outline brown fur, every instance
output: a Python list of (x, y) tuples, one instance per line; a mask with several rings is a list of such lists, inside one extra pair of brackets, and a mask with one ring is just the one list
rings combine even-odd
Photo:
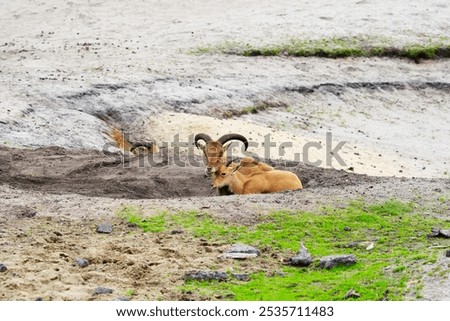
[(260, 162), (257, 166), (249, 167), (243, 167), (233, 163), (232, 165), (227, 167), (224, 165), (220, 166), (219, 170), (213, 175), (213, 187), (219, 189), (228, 186), (229, 192), (236, 194), (270, 193), (288, 190), (295, 190), (303, 188), (300, 179), (294, 173), (287, 171), (275, 170), (266, 164)]
[(262, 162), (260, 162), (251, 157), (246, 157), (242, 158), (238, 166), (239, 166), (238, 171), (243, 174), (246, 175), (252, 175), (263, 172), (268, 171), (274, 170), (274, 168), (267, 164)]
[(123, 153), (127, 152), (131, 152), (137, 155), (141, 154), (145, 154), (158, 153), (160, 148), (154, 143), (138, 143), (132, 144), (127, 140), (126, 140), (124, 135), (122, 131), (115, 127), (111, 127), (111, 129), (108, 133), (109, 137), (114, 141), (116, 145)]

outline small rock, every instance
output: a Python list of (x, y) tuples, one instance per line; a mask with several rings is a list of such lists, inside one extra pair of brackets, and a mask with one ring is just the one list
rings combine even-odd
[(354, 291), (353, 287), (352, 289), (349, 290), (344, 297), (344, 299), (353, 298), (359, 298), (360, 296), (360, 294)]
[(186, 280), (210, 281), (212, 280), (223, 281), (227, 281), (228, 278), (226, 273), (225, 272), (215, 271), (189, 271), (184, 275), (183, 279)]
[(356, 263), (356, 257), (353, 255), (330, 255), (332, 256), (327, 256), (320, 259), (320, 263), (319, 263), (321, 268), (329, 269), (334, 268), (334, 267), (343, 265), (348, 266), (352, 265)]
[(426, 236), (431, 237), (437, 237), (450, 238), (450, 230), (445, 230), (437, 228), (432, 228), (432, 229), (431, 233)]
[(173, 229), (175, 230), (171, 230), (170, 233), (170, 234), (174, 235), (175, 234), (183, 234), (184, 232), (183, 230), (179, 229)]
[(299, 251), (297, 255), (288, 259), (287, 264), (294, 266), (306, 267), (310, 265), (312, 261), (312, 257), (305, 246), (301, 243)]
[(257, 255), (252, 253), (225, 253), (219, 256), (218, 257), (218, 258), (223, 259), (239, 259), (243, 260), (246, 259), (253, 258), (257, 257)]
[(94, 292), (94, 295), (109, 294), (113, 293), (113, 290), (109, 288), (103, 287), (97, 287)]
[(240, 281), (246, 282), (250, 280), (250, 276), (247, 274), (232, 274), (232, 276), (236, 279)]
[(130, 298), (124, 297), (119, 297), (117, 298), (116, 298), (112, 301), (130, 301)]
[(344, 231), (351, 231), (351, 228), (347, 226), (345, 228), (344, 226)]
[(366, 248), (366, 250), (372, 250), (374, 248), (374, 244), (372, 241)]
[(87, 266), (89, 265), (89, 261), (86, 259), (80, 258), (76, 258), (75, 262), (78, 266), (82, 268)]
[(106, 223), (102, 223), (97, 226), (96, 232), (101, 233), (110, 234), (112, 231), (112, 226), (110, 224)]
[(223, 255), (219, 256), (219, 258), (226, 259), (230, 258), (233, 259), (242, 259), (253, 258), (258, 256), (261, 254), (260, 250), (256, 249), (255, 247), (243, 244), (234, 244), (231, 248), (226, 251)]
[(7, 270), (7, 269), (6, 265), (5, 265), (1, 263), (0, 264), (0, 272), (6, 272)]
[(15, 216), (18, 218), (32, 218), (36, 216), (37, 212), (36, 210), (30, 207), (24, 206), (18, 206), (14, 208), (15, 212)]

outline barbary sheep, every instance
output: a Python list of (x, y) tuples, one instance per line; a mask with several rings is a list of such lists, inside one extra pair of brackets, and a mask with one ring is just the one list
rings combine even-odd
[(274, 193), (282, 191), (303, 189), (302, 184), (297, 175), (289, 171), (275, 170), (257, 170), (258, 166), (249, 167), (253, 169), (253, 173), (242, 173), (242, 165), (233, 163), (229, 166), (221, 165), (219, 169), (214, 173), (213, 180), (213, 187), (219, 190), (228, 187), (229, 192), (236, 194)]
[(108, 133), (111, 138), (119, 149), (124, 153), (130, 152), (136, 155), (143, 154), (150, 154), (159, 152), (159, 147), (153, 142), (140, 142), (132, 143), (128, 141), (122, 131), (116, 127), (112, 127)]
[[(233, 133), (224, 135), (220, 137), (216, 142), (208, 135), (204, 133), (200, 133), (194, 136), (195, 145), (197, 148), (203, 151), (206, 162), (206, 166), (205, 172), (206, 176), (210, 176), (217, 171), (220, 166), (226, 164), (226, 151), (232, 143), (225, 144), (232, 140), (238, 140), (244, 143), (245, 149), (246, 151), (249, 144), (247, 139), (242, 135)], [(205, 144), (200, 143), (199, 140), (203, 140)]]

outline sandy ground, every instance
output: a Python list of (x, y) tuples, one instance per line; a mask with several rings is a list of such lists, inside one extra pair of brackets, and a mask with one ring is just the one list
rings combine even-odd
[[(250, 43), (255, 45), (279, 43), (296, 37), (312, 39), (358, 36), (404, 44), (448, 37), (450, 7), (443, 1), (375, 1), (340, 1), (338, 7), (327, 1), (226, 1), (170, 1), (104, 1), (63, 1), (5, 1), (0, 8), (0, 173), (0, 262), (8, 265), (8, 272), (0, 274), (0, 299), (102, 300), (120, 297), (129, 288), (138, 289), (134, 299), (183, 299), (175, 288), (184, 270), (208, 268), (217, 265), (217, 255), (227, 245), (207, 246), (185, 234), (145, 235), (114, 219), (114, 213), (124, 204), (138, 205), (147, 216), (163, 210), (204, 210), (225, 220), (250, 224), (272, 209), (314, 209), (323, 204), (345, 204), (349, 199), (362, 198), (375, 202), (393, 198), (416, 201), (431, 209), (423, 214), (448, 219), (449, 205), (437, 202), (438, 197), (449, 194), (450, 84), (450, 60), (414, 62), (406, 60), (353, 58), (336, 60), (313, 58), (263, 57), (253, 58), (219, 55), (193, 55), (191, 49), (228, 42)], [(97, 115), (110, 117), (133, 140), (154, 140), (170, 155), (177, 134), (182, 142), (196, 133), (205, 132), (215, 137), (231, 132), (243, 133), (253, 144), (250, 152), (271, 159), (280, 169), (287, 163), (307, 187), (300, 193), (215, 197), (203, 173), (200, 152), (193, 149), (181, 149), (197, 161), (198, 166), (176, 167), (173, 157), (157, 166), (139, 166), (140, 159), (133, 159), (126, 168), (116, 162), (117, 157), (100, 151), (116, 152), (105, 133), (109, 128)], [(447, 278), (426, 281), (423, 299), (449, 300)], [(264, 112), (226, 119), (223, 113), (242, 109), (263, 102), (273, 106)], [(115, 222), (115, 232), (107, 237), (94, 232), (95, 224), (105, 220)], [(93, 289), (101, 285), (115, 288), (114, 295), (94, 296)], [(331, 133), (331, 149), (343, 142), (342, 149), (335, 151), (342, 159), (332, 158), (327, 147), (327, 133)], [(93, 264), (83, 269), (72, 265), (77, 256), (86, 256)], [(270, 150), (262, 145), (267, 134), (276, 145)], [(290, 162), (294, 160), (321, 162), (319, 167)], [(137, 278), (146, 280), (140, 288), (136, 283)], [(305, 146), (314, 145), (306, 157)], [(270, 271), (273, 262), (264, 262)], [(34, 218), (22, 217), (35, 212)]]
[[(415, 202), (424, 207), (423, 215), (448, 220), (449, 202), (443, 203), (440, 197), (450, 190), (450, 181), (443, 179), (415, 179), (367, 176), (300, 164), (289, 164), (288, 169), (298, 174), (306, 188), (301, 191), (249, 196), (217, 196), (210, 190), (208, 178), (202, 178), (203, 167), (179, 168), (171, 158), (166, 166), (139, 167), (140, 158), (133, 158), (126, 167), (114, 163), (114, 156), (105, 156), (91, 151), (77, 152), (55, 148), (28, 150), (0, 148), (0, 158), (2, 163), (0, 193), (2, 204), (0, 211), (0, 261), (8, 267), (7, 271), (0, 274), (0, 300), (110, 300), (122, 298), (137, 300), (219, 300), (228, 298), (183, 294), (177, 288), (183, 284), (183, 275), (190, 270), (217, 270), (248, 274), (261, 270), (271, 276), (281, 269), (282, 254), (270, 251), (258, 259), (243, 263), (234, 263), (217, 257), (232, 244), (210, 244), (186, 232), (173, 234), (171, 230), (161, 233), (144, 233), (117, 217), (116, 212), (124, 206), (134, 206), (144, 217), (164, 212), (194, 211), (208, 213), (225, 222), (251, 226), (272, 210), (281, 209), (320, 211), (322, 205), (344, 206), (351, 200), (365, 199), (369, 202), (378, 202), (393, 198)], [(427, 276), (424, 285), (424, 300), (442, 300), (448, 298), (448, 278)], [(109, 235), (96, 233), (97, 225), (105, 222), (113, 225), (113, 232)], [(93, 294), (98, 286), (113, 289), (113, 293), (105, 295)], [(90, 265), (82, 268), (75, 264), (77, 258), (87, 259)], [(277, 168), (283, 168), (283, 162), (273, 162)], [(445, 270), (448, 263), (444, 257), (441, 264)]]

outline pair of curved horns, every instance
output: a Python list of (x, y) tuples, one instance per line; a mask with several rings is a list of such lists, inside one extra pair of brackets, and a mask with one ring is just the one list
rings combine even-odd
[[(242, 135), (234, 133), (230, 133), (232, 134), (226, 134), (220, 137), (217, 141), (222, 144), (222, 145), (231, 140), (238, 140), (244, 143), (245, 149), (246, 151), (247, 149), (249, 144), (247, 139)], [(207, 143), (213, 141), (211, 137), (208, 135), (204, 133), (200, 133), (196, 135), (195, 136), (194, 140), (196, 145), (199, 140), (203, 140)]]

